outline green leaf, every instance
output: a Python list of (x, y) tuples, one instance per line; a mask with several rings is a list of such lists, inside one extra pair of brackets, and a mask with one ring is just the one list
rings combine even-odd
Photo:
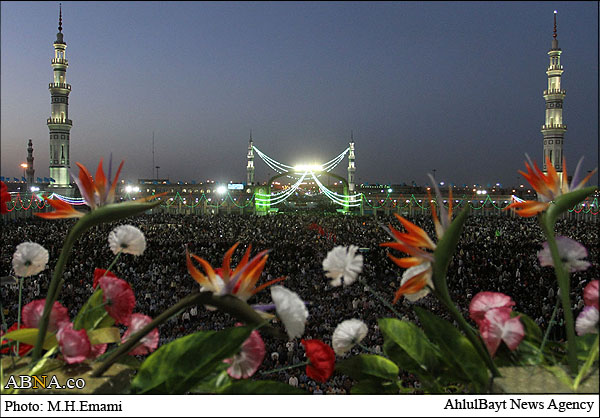
[[(3, 338), (11, 340), (17, 341), (31, 345), (35, 345), (37, 338), (38, 332), (38, 328), (23, 328), (18, 330), (12, 331), (4, 335), (3, 334)], [(47, 350), (51, 349), (58, 344), (56, 338), (55, 334), (51, 334), (47, 333), (44, 341), (43, 348)]]
[(511, 311), (511, 317), (521, 316), (519, 318), (525, 329), (525, 339), (540, 344), (543, 338), (543, 334), (541, 330), (535, 321), (525, 314), (515, 311)]
[(597, 334), (589, 333), (591, 334), (587, 334), (576, 336), (576, 341), (575, 339), (576, 344), (577, 354), (578, 360), (582, 361), (586, 361), (591, 350), (593, 351), (595, 343)]
[(124, 202), (110, 204), (99, 207), (85, 215), (81, 220), (85, 220), (85, 225), (81, 226), (86, 229), (99, 224), (121, 220), (121, 219), (140, 214), (159, 205), (160, 201), (156, 200), (148, 202), (139, 200), (134, 202), (133, 200)]
[(211, 374), (207, 376), (201, 381), (194, 386), (190, 391), (190, 393), (195, 394), (213, 394), (217, 393), (221, 390), (225, 389), (225, 387), (231, 384), (232, 380), (229, 376), (226, 370), (229, 366), (229, 364), (224, 363), (214, 369), (216, 370)]
[(584, 363), (575, 379), (573, 385), (574, 390), (576, 390), (598, 357), (599, 351), (599, 338), (597, 333), (594, 343), (585, 362)]
[(455, 377), (464, 382), (469, 382), (473, 384), (475, 391), (480, 392), (484, 392), (488, 381), (488, 370), (485, 364), (469, 340), (448, 322), (419, 307), (415, 307), (414, 309), (420, 320), (426, 334), (432, 342), (436, 343), (440, 349), (443, 355), (443, 359), (451, 366), (455, 373)]
[(387, 346), (388, 351), (394, 351), (394, 356), (401, 364), (395, 363), (400, 367), (408, 371), (415, 373), (430, 372), (438, 366), (439, 361), (436, 355), (437, 348), (430, 342), (423, 331), (413, 323), (392, 318), (383, 318), (378, 321), (380, 329), (383, 334), (385, 341), (396, 344), (405, 355), (398, 351), (391, 348), (390, 343)]
[(386, 358), (381, 356), (368, 354), (362, 354), (339, 362), (336, 366), (336, 370), (357, 380), (372, 378), (375, 378), (387, 380), (395, 380), (398, 378), (399, 370), (398, 366), (393, 362)]
[(367, 379), (359, 382), (352, 387), (350, 393), (353, 395), (358, 395), (363, 394), (368, 395), (391, 394), (399, 394), (401, 388), (400, 381), (386, 381)]
[(142, 364), (132, 383), (132, 393), (148, 393), (182, 394), (188, 391), (210, 374), (221, 364), (224, 359), (229, 358), (238, 352), (242, 344), (249, 336), (254, 327), (234, 327), (219, 332), (209, 331), (204, 331), (193, 333), (162, 346), (148, 357)]
[(91, 345), (101, 344), (108, 343), (116, 343), (121, 341), (121, 338), (119, 329), (115, 327), (107, 327), (89, 331), (87, 333)]
[(553, 226), (560, 215), (584, 200), (587, 196), (591, 194), (596, 190), (597, 186), (591, 186), (561, 195), (550, 205), (546, 211), (546, 216), (550, 226)]
[(218, 392), (221, 394), (236, 395), (306, 395), (307, 392), (287, 384), (279, 382), (267, 380), (238, 380), (226, 386)]
[(116, 363), (122, 364), (127, 366), (133, 369), (138, 370), (142, 363), (142, 361), (138, 359), (134, 356), (132, 356), (126, 355), (128, 356), (123, 356), (116, 360)]
[(87, 300), (78, 313), (73, 322), (73, 328), (77, 330), (81, 329), (92, 330), (96, 328), (100, 328), (111, 327), (115, 322), (113, 318), (109, 316), (103, 306), (103, 291), (99, 287)]
[(459, 214), (451, 223), (437, 244), (434, 253), (435, 262), (433, 264), (433, 281), (436, 289), (447, 293), (446, 278), (447, 269), (454, 253), (459, 240), (461, 231), (468, 216), (470, 208), (467, 204), (464, 209)]

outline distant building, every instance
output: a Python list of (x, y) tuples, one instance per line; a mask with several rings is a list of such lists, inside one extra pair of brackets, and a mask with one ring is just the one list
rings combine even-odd
[(32, 139), (29, 139), (27, 151), (28, 151), (27, 156), (27, 160), (26, 177), (27, 183), (30, 188), (35, 184), (34, 182), (34, 178), (35, 172), (34, 165), (33, 148)]

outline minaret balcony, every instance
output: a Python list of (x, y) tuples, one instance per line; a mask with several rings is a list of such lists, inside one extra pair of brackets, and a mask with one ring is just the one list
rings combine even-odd
[(68, 60), (63, 58), (55, 58), (50, 62), (53, 64), (57, 64), (68, 65)]
[(47, 125), (61, 125), (59, 124), (66, 125), (64, 124), (72, 126), (72, 120), (64, 118), (48, 118), (47, 121)]
[(557, 95), (564, 95), (566, 94), (566, 90), (555, 89), (551, 89), (549, 90), (544, 90), (543, 93), (544, 96), (552, 95), (556, 94)]
[(549, 125), (544, 125), (542, 126), (542, 130), (549, 130), (554, 129), (565, 130), (567, 129), (567, 125), (563, 124), (553, 124)]
[(49, 89), (56, 88), (65, 89), (70, 91), (71, 89), (71, 85), (66, 83), (49, 83)]

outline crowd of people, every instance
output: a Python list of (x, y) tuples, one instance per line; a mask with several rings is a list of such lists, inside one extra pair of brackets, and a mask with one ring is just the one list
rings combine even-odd
[[(393, 215), (379, 217), (305, 214), (195, 216), (168, 214), (151, 214), (93, 228), (77, 242), (65, 272), (65, 283), (59, 298), (73, 318), (93, 291), (92, 282), (94, 268), (107, 268), (114, 256), (107, 245), (108, 234), (116, 225), (128, 223), (138, 227), (145, 235), (148, 247), (141, 256), (123, 255), (111, 270), (131, 284), (136, 296), (136, 311), (154, 317), (199, 287), (186, 270), (185, 247), (218, 268), (226, 251), (236, 242), (241, 242), (232, 259), (232, 267), (237, 264), (248, 245), (252, 245), (252, 256), (264, 249), (271, 249), (260, 283), (282, 276), (287, 277), (281, 284), (299, 294), (307, 304), (309, 315), (303, 339), (321, 339), (330, 345), (334, 328), (345, 319), (358, 318), (367, 323), (369, 331), (363, 343), (373, 353), (383, 353), (383, 337), (376, 324), (379, 318), (396, 316), (372, 294), (372, 290), (391, 303), (403, 272), (387, 257), (388, 249), (379, 245), (392, 239), (382, 226), (402, 227)], [(540, 266), (536, 255), (545, 240), (536, 220), (504, 216), (492, 217), (470, 216), (465, 226), (455, 255), (448, 271), (448, 284), (452, 298), (467, 319), (470, 299), (480, 291), (499, 291), (511, 296), (516, 303), (515, 310), (531, 317), (543, 330), (547, 328), (556, 303), (558, 287), (551, 268)], [(11, 276), (11, 258), (16, 246), (23, 241), (38, 242), (50, 252), (49, 268), (38, 275), (24, 280), (22, 296), (23, 304), (45, 297), (51, 274), (66, 235), (74, 220), (45, 220), (34, 218), (4, 222), (2, 230), (0, 276)], [(273, 370), (305, 361), (304, 349), (299, 339), (288, 341), (263, 336), (267, 352), (264, 362), (253, 378), (278, 380), (316, 394), (349, 394), (354, 381), (336, 372), (326, 384), (308, 378), (303, 367), (268, 373)], [(598, 278), (599, 240), (597, 223), (561, 219), (557, 224), (557, 234), (575, 239), (587, 248), (592, 267), (571, 276), (573, 309), (583, 308), (582, 289), (591, 280)], [(224, 313), (193, 306), (159, 327), (160, 345), (197, 330), (218, 330), (233, 326), (238, 321)], [(335, 245), (358, 245), (364, 257), (364, 267), (359, 281), (344, 287), (331, 287), (323, 272), (322, 261)], [(419, 322), (411, 307), (418, 304), (447, 319), (446, 310), (431, 295), (412, 304), (402, 298), (394, 307), (404, 319)], [(8, 327), (17, 320), (17, 286), (5, 284), (2, 288), (2, 311)], [(434, 237), (434, 228), (430, 216), (416, 215), (407, 217)], [(401, 377), (405, 387), (418, 391), (421, 385), (414, 376), (404, 372)], [(551, 336), (557, 340), (565, 338), (559, 311)], [(271, 303), (269, 290), (264, 290), (253, 297), (248, 303)], [(365, 353), (364, 349), (357, 346), (346, 356)]]

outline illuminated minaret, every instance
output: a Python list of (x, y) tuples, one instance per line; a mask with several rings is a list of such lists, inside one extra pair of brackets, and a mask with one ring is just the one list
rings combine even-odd
[(563, 122), (562, 111), (563, 113), (563, 102), (566, 92), (561, 89), (561, 76), (563, 72), (563, 68), (560, 62), (561, 49), (558, 47), (556, 17), (558, 11), (554, 10), (554, 29), (552, 47), (548, 53), (550, 61), (549, 67), (546, 72), (548, 76), (548, 85), (547, 90), (544, 90), (543, 96), (546, 102), (545, 122), (541, 130), (544, 142), (543, 151), (543, 171), (547, 173), (546, 161), (546, 157), (548, 157), (562, 180), (563, 167), (562, 162), (563, 156), (564, 134), (568, 127)]
[(355, 146), (353, 137), (353, 133), (351, 130), (351, 139), (349, 145), (348, 168), (348, 183), (349, 193), (355, 193), (355, 170), (356, 172), (355, 163)]
[(55, 181), (50, 183), (49, 187), (62, 188), (70, 188), (69, 174), (70, 162), (70, 152), (69, 148), (70, 140), (70, 131), (72, 127), (72, 122), (68, 116), (68, 97), (72, 87), (66, 83), (66, 70), (68, 66), (68, 62), (65, 55), (66, 45), (63, 39), (62, 28), (62, 10), (60, 6), (59, 17), (59, 22), (57, 38), (53, 45), (55, 51), (55, 55), (51, 62), (53, 69), (53, 82), (49, 84), (49, 88), (51, 95), (51, 116), (47, 120), (50, 136), (50, 158), (49, 163), (50, 177)]
[(253, 147), (252, 132), (250, 132), (250, 136), (248, 148), (247, 161), (247, 185), (253, 185), (254, 183), (254, 161), (253, 163), (254, 158)]
[(34, 162), (33, 151), (32, 139), (29, 139), (27, 151), (28, 151), (27, 156), (27, 161), (26, 178), (28, 186), (31, 187), (34, 183), (34, 176), (35, 170), (33, 166)]

